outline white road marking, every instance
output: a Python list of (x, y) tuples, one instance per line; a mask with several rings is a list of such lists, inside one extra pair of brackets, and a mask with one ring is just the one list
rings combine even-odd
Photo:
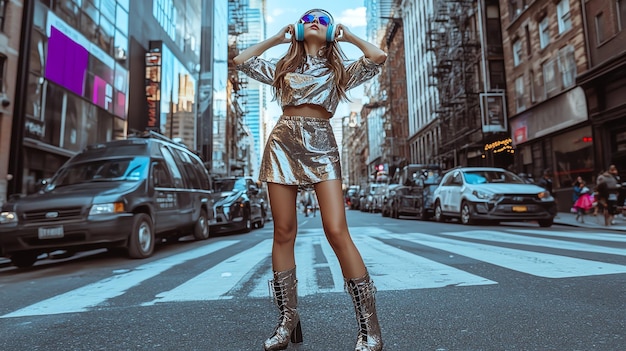
[(483, 240), (526, 245), (534, 246), (547, 247), (568, 250), (612, 254), (626, 256), (626, 250), (604, 246), (576, 242), (566, 241), (536, 237), (531, 237), (493, 231), (472, 231), (468, 232), (446, 232), (441, 234), (459, 237), (468, 238), (477, 238)]
[(508, 231), (513, 232), (529, 235), (542, 235), (546, 236), (559, 237), (581, 239), (603, 241), (626, 242), (626, 235), (622, 234), (596, 232), (586, 233), (579, 232), (573, 233), (560, 232), (543, 230), (532, 230), (512, 229), (508, 229)]
[(143, 265), (139, 266), (130, 272), (113, 276), (71, 291), (53, 297), (4, 315), (0, 316), (0, 318), (6, 318), (26, 316), (58, 314), (65, 313), (84, 312), (100, 304), (109, 299), (122, 295), (129, 289), (148, 279), (158, 275), (174, 266), (195, 258), (201, 257), (237, 243), (234, 239), (226, 241), (219, 241), (179, 254)]
[(471, 258), (506, 268), (533, 275), (548, 278), (559, 278), (626, 273), (626, 266), (582, 259), (529, 251), (505, 248), (489, 245), (458, 241), (427, 234), (413, 233), (409, 235), (391, 235), (396, 238), (410, 241)]
[(151, 305), (162, 302), (179, 301), (197, 301), (208, 300), (229, 299), (233, 297), (225, 294), (234, 287), (237, 286), (252, 269), (255, 266), (271, 254), (272, 242), (271, 238), (261, 242), (255, 246), (231, 257), (171, 290), (158, 294), (154, 300), (143, 305)]

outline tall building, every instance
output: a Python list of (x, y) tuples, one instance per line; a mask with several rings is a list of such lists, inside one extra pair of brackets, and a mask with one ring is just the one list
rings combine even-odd
[[(35, 191), (38, 180), (50, 177), (65, 161), (88, 145), (126, 137), (128, 131), (155, 130), (169, 137), (177, 138), (193, 150), (197, 149), (197, 86), (199, 66), (202, 0), (175, 1), (171, 0), (134, 1), (126, 0), (70, 0), (60, 1), (37, 0), (24, 2), (20, 54), (23, 59), (17, 68), (15, 80), (22, 86), (16, 93), (8, 173), (14, 176), (8, 185), (9, 193)], [(0, 1), (2, 11), (19, 6), (17, 1)], [(11, 15), (11, 22), (21, 17)]]
[(197, 128), (200, 123), (197, 109), (198, 83), (201, 71), (200, 58), (202, 28), (201, 24), (202, 0), (163, 0), (129, 1), (129, 14), (133, 20), (129, 22), (128, 57), (130, 84), (129, 94), (128, 125), (130, 131), (152, 130), (179, 141), (191, 149), (201, 151), (199, 146)]
[[(589, 117), (592, 127), (592, 135), (587, 136), (587, 140), (592, 141), (594, 153), (594, 174), (598, 174), (602, 170), (608, 169), (610, 164), (615, 164), (621, 172), (622, 179), (625, 179), (626, 161), (626, 44), (626, 1), (583, 0), (582, 6), (586, 45), (589, 62), (589, 70), (578, 75), (576, 82), (585, 90)], [(588, 182), (593, 179), (585, 178)]]
[[(7, 191), (8, 179), (15, 176), (9, 172), (9, 166), (11, 143), (16, 141), (13, 137), (13, 128), (14, 111), (16, 104), (17, 84), (17, 74), (20, 63), (19, 56), (20, 46), (25, 44), (21, 40), (21, 24), (24, 5), (23, 1), (16, 1), (0, 0), (0, 206), (7, 198)], [(19, 88), (25, 88), (26, 84), (22, 81)]]
[(230, 139), (226, 132), (229, 112), (229, 62), (230, 29), (232, 18), (231, 13), (230, 0), (219, 0), (213, 2), (213, 20), (210, 24), (213, 32), (208, 47), (212, 48), (211, 55), (207, 57), (212, 60), (212, 66), (211, 75), (213, 80), (211, 86), (212, 96), (210, 103), (212, 107), (211, 122), (210, 130), (206, 130), (205, 133), (211, 133), (210, 154), (210, 163), (209, 167), (212, 174), (221, 175), (226, 175), (228, 166), (228, 150), (227, 146)]
[[(254, 176), (258, 175), (262, 147), (264, 142), (264, 113), (266, 88), (259, 83), (247, 77), (241, 72), (237, 71), (234, 66), (230, 65), (229, 70), (230, 85), (228, 90), (229, 100), (229, 112), (226, 122), (226, 134), (221, 137), (225, 139), (224, 170), (224, 175), (250, 175)], [(242, 50), (265, 39), (265, 25), (264, 21), (265, 5), (265, 0), (229, 0), (229, 59), (231, 60)]]
[(433, 51), (429, 50), (429, 38), (426, 34), (432, 28), (429, 19), (433, 18), (434, 4), (435, 0), (427, 0), (418, 2), (403, 1), (402, 15), (404, 26), (405, 59), (406, 71), (413, 73), (406, 75), (406, 89), (409, 113), (408, 126), (409, 163), (438, 163), (442, 160), (436, 158), (439, 154), (441, 130), (436, 109), (438, 102), (438, 92), (433, 73), (433, 68), (435, 64), (435, 56)]
[(589, 121), (584, 90), (576, 84), (577, 76), (584, 73), (588, 68), (582, 17), (581, 1), (575, 0), (559, 0), (540, 2), (531, 2), (500, 0), (507, 85), (507, 103), (510, 131), (515, 148), (515, 166), (517, 171), (532, 174), (537, 180), (545, 169), (552, 171), (556, 195), (564, 200), (558, 203), (563, 206), (560, 210), (568, 210), (571, 204), (571, 182), (579, 175), (590, 181), (595, 176), (593, 164), (592, 128)]
[[(76, 0), (56, 1), (36, 1), (24, 1), (20, 55), (23, 59), (17, 69), (16, 80), (21, 87), (15, 95), (14, 124), (10, 153), (9, 172), (13, 177), (8, 186), (8, 193), (35, 192), (37, 180), (49, 177), (70, 157), (89, 144), (125, 136), (129, 87), (127, 54), (129, 43), (129, 0), (113, 0), (97, 2)], [(15, 1), (1, 1), (6, 10), (17, 5)]]

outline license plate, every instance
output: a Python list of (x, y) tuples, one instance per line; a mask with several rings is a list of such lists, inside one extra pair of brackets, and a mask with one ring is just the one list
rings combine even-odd
[(39, 239), (48, 239), (63, 238), (64, 234), (64, 230), (62, 226), (61, 226), (56, 227), (38, 228), (38, 235)]
[(527, 210), (527, 206), (512, 206), (512, 211), (515, 212), (526, 212)]

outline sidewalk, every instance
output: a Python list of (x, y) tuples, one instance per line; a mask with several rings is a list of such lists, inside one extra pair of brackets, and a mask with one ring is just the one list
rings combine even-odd
[(611, 230), (622, 231), (626, 232), (626, 218), (621, 215), (617, 215), (614, 220), (615, 224), (608, 226), (604, 226), (604, 217), (600, 215), (595, 216), (591, 215), (584, 215), (584, 224), (576, 220), (576, 214), (567, 212), (559, 212), (555, 218), (554, 221), (555, 224), (572, 226), (585, 228)]

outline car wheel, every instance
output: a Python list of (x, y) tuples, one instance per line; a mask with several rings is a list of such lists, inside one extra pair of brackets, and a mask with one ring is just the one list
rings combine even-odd
[(435, 204), (434, 219), (438, 222), (443, 222), (444, 220), (444, 214), (443, 216), (441, 205), (439, 201), (438, 200)]
[(551, 227), (553, 224), (553, 219), (549, 219), (547, 220), (539, 220), (538, 222), (540, 227)]
[(155, 242), (155, 236), (153, 230), (153, 224), (150, 216), (144, 213), (138, 213), (133, 216), (133, 222), (132, 231), (130, 235), (128, 247), (128, 255), (132, 258), (147, 258), (153, 254)]
[(199, 217), (195, 224), (194, 229), (193, 235), (196, 240), (204, 240), (208, 239), (210, 234), (209, 232), (209, 228), (206, 210), (202, 209)]
[(11, 263), (15, 266), (19, 268), (27, 268), (33, 266), (36, 261), (37, 261), (38, 255), (35, 253), (25, 252), (21, 252), (23, 253), (16, 253), (11, 256)]
[(244, 221), (243, 219), (244, 225), (243, 232), (245, 233), (249, 233), (252, 229), (252, 223), (250, 211), (248, 208), (244, 213)]
[(263, 213), (262, 212), (261, 217), (259, 222), (257, 222), (257, 228), (263, 228), (265, 225), (265, 213)]
[(475, 223), (474, 219), (472, 218), (472, 214), (471, 209), (469, 205), (466, 201), (463, 201), (461, 205), (461, 210), (460, 217), (461, 223), (465, 225), (470, 225)]

